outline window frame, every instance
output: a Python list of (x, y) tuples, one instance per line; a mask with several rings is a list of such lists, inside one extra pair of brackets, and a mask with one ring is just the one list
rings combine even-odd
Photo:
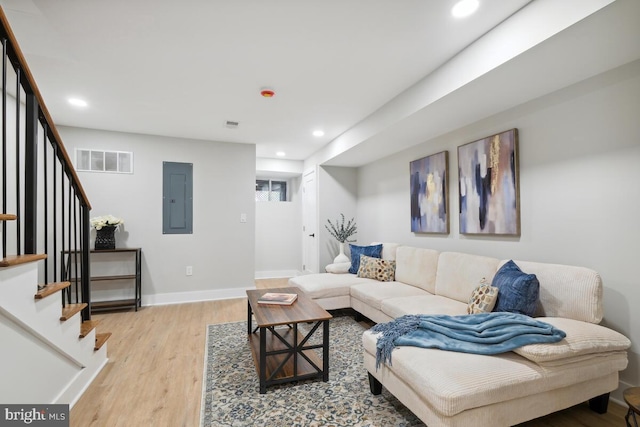
[[(289, 192), (289, 181), (284, 179), (262, 178), (256, 178), (256, 193), (255, 202), (286, 202), (290, 201)], [(264, 200), (257, 197), (258, 191), (265, 192), (264, 187), (262, 187), (259, 191), (258, 186), (260, 185), (264, 186), (265, 182), (268, 186), (266, 190), (267, 194), (267, 200)], [(284, 186), (284, 191), (274, 191), (274, 182), (281, 186)], [(277, 198), (273, 197), (278, 194)], [(284, 193), (284, 199), (282, 198)]]

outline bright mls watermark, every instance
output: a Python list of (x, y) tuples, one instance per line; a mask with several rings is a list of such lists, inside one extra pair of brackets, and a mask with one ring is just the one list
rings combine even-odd
[(19, 405), (21, 404), (12, 404), (8, 405), (0, 404), (0, 427), (30, 426), (41, 427), (69, 427), (69, 405), (65, 404), (35, 405), (31, 404)]

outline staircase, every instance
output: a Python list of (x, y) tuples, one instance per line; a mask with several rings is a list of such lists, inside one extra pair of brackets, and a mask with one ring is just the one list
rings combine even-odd
[[(0, 172), (0, 233), (1, 239), (0, 284), (0, 401), (4, 404), (74, 404), (108, 361), (106, 343), (111, 333), (97, 333), (98, 322), (91, 319), (91, 309), (89, 251), (91, 207), (60, 137), (3, 12), (0, 6), (0, 47), (2, 57), (0, 79), (0, 157), (2, 168)], [(78, 257), (71, 272), (68, 261), (69, 257)], [(72, 286), (69, 277), (77, 278)]]
[(61, 305), (63, 290), (70, 288), (70, 282), (59, 282), (38, 286), (38, 263), (46, 259), (46, 255), (37, 254), (6, 257), (0, 261), (0, 341), (3, 349), (2, 353), (3, 363), (0, 367), (0, 376), (3, 380), (0, 389), (0, 401), (7, 404), (41, 403), (63, 403), (73, 405), (108, 361), (106, 343), (111, 333), (96, 333), (97, 320), (82, 321), (80, 313), (87, 303)]

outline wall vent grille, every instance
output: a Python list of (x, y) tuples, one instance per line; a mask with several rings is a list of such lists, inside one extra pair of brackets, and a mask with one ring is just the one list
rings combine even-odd
[(115, 173), (133, 174), (133, 152), (96, 150), (88, 149), (75, 149), (75, 165), (77, 171)]

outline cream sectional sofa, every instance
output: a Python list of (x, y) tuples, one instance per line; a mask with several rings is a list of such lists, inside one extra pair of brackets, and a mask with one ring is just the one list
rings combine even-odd
[[(559, 328), (568, 335), (559, 343), (528, 345), (507, 353), (489, 356), (412, 347), (398, 347), (393, 352), (392, 367), (385, 364), (376, 369), (376, 334), (370, 331), (363, 333), (364, 363), (369, 373), (371, 392), (378, 394), (383, 386), (429, 426), (509, 426), (548, 414), (587, 401), (596, 412), (606, 413), (609, 393), (618, 387), (618, 373), (626, 368), (629, 340), (621, 334), (599, 325), (603, 317), (602, 300), (602, 282), (597, 272), (586, 268), (515, 260), (523, 272), (536, 274), (540, 284), (539, 304), (536, 317)], [(301, 276), (290, 279), (290, 285), (299, 287), (326, 309), (352, 308), (377, 323), (386, 322), (405, 314), (465, 314), (470, 295), (483, 277), (490, 282), (496, 272), (507, 260), (454, 252), (438, 252), (430, 249), (384, 244), (382, 258), (396, 260), (395, 282), (381, 282), (348, 274), (325, 273)]]

